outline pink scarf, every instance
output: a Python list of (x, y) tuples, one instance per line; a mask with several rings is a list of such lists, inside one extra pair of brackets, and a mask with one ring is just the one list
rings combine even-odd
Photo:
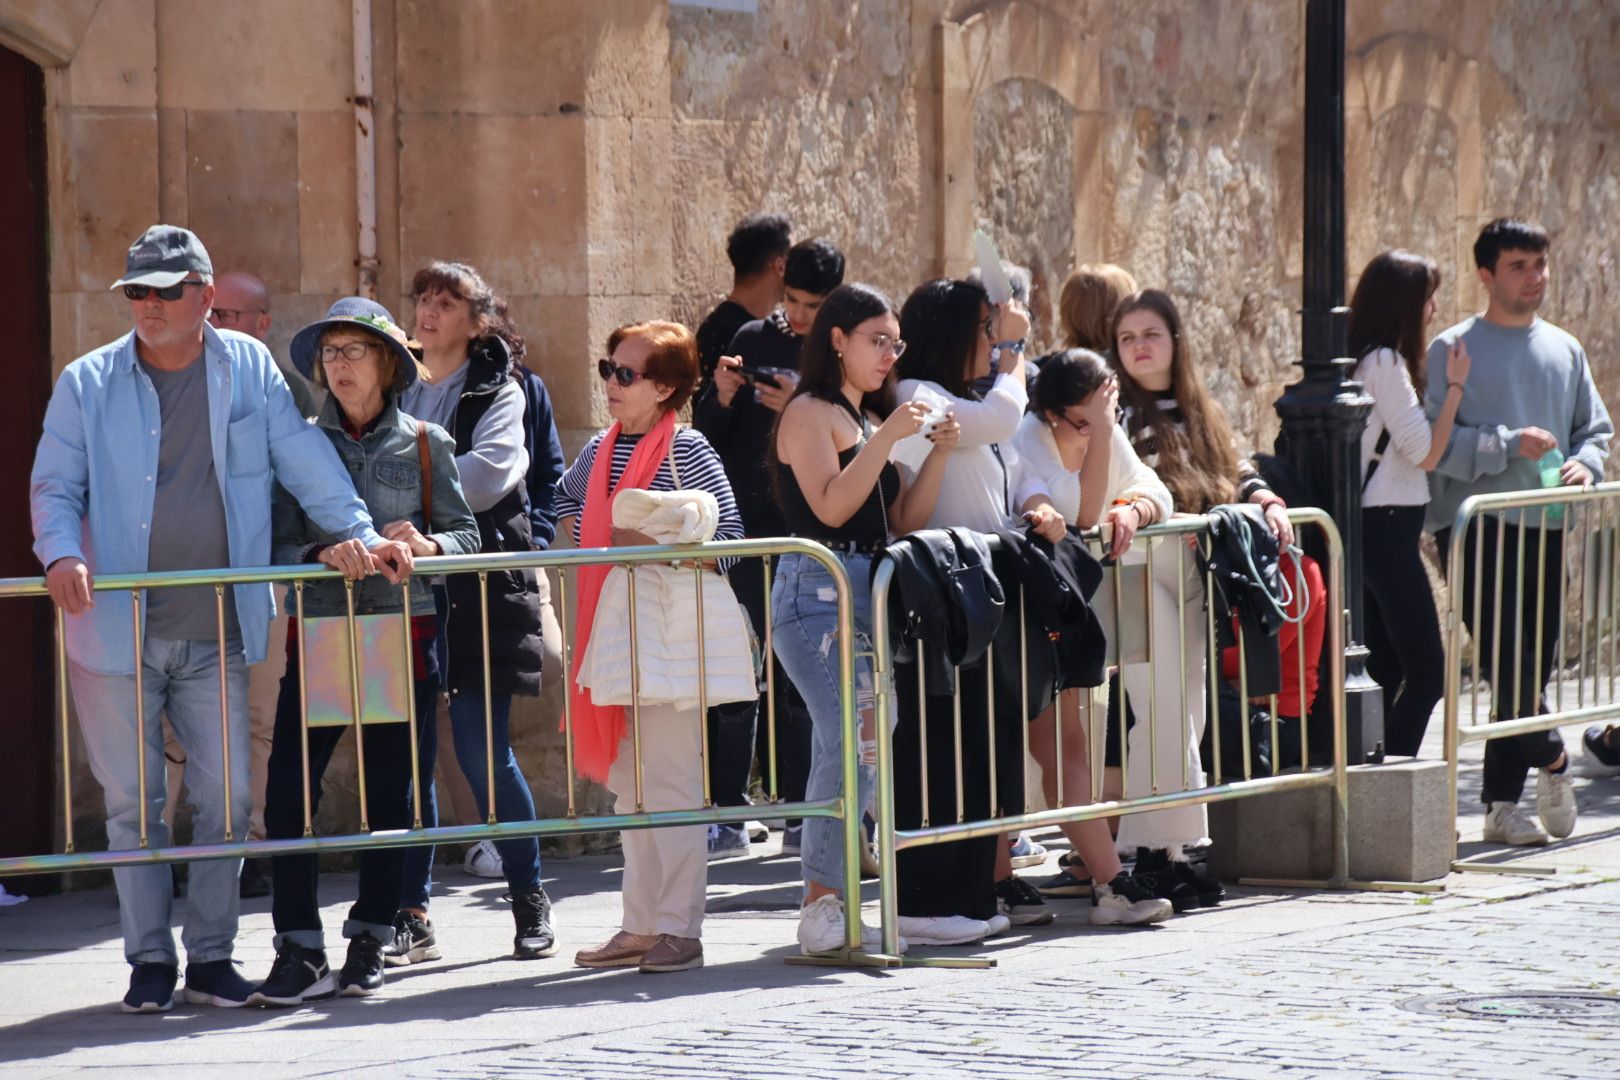
[[(580, 568), (577, 574), (577, 613), (573, 663), (567, 690), (572, 696), (572, 711), (575, 742), (575, 769), (581, 775), (605, 784), (626, 729), (624, 706), (598, 706), (576, 680), (587, 648), (602, 587), (611, 567), (607, 564), (593, 564)], [(610, 489), (609, 479), (614, 448), (622, 427), (615, 421), (597, 446), (588, 482), (585, 505), (581, 515), (579, 544), (581, 548), (609, 547), (612, 541), (611, 500), (621, 490), (647, 488), (672, 448), (675, 425), (674, 413), (668, 410), (636, 446), (617, 485)]]

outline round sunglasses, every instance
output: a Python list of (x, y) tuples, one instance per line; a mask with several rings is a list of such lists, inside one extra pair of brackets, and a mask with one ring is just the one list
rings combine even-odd
[(202, 287), (208, 283), (197, 280), (184, 280), (173, 285), (155, 288), (144, 284), (127, 284), (122, 287), (125, 296), (130, 300), (139, 301), (146, 299), (149, 294), (155, 292), (159, 299), (170, 302), (180, 299), (186, 286)]
[(603, 358), (598, 361), (597, 367), (600, 378), (605, 381), (616, 380), (621, 387), (629, 387), (639, 380), (645, 377), (643, 373), (622, 365), (618, 365), (609, 359)]

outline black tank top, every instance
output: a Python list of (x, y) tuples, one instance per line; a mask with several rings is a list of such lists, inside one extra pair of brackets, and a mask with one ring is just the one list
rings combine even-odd
[[(783, 466), (778, 476), (784, 519), (790, 534), (829, 543), (880, 547), (888, 543), (887, 509), (899, 494), (900, 476), (893, 462), (884, 464), (879, 480), (857, 511), (841, 526), (834, 528), (821, 521), (805, 499), (794, 472), (790, 466)], [(868, 441), (872, 431), (871, 424), (840, 396), (836, 403), (855, 416), (861, 427), (861, 436), (857, 443), (838, 454), (840, 471), (849, 465)]]

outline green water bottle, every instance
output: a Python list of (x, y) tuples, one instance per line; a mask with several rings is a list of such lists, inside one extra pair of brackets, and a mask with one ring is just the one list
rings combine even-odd
[[(1555, 446), (1539, 459), (1538, 466), (1541, 487), (1545, 489), (1563, 486), (1560, 474), (1565, 458), (1562, 452)], [(1543, 520), (1546, 524), (1553, 525), (1559, 524), (1563, 521), (1565, 509), (1564, 504), (1553, 504), (1545, 507)]]

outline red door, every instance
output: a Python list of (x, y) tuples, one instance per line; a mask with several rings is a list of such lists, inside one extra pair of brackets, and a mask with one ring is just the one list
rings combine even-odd
[[(0, 577), (38, 576), (42, 571), (32, 555), (28, 508), (28, 474), (39, 436), (51, 375), (47, 273), (43, 75), (38, 66), (0, 46), (0, 238), (0, 293), (15, 319), (6, 349), (0, 353), (5, 388), (0, 398)], [(5, 748), (0, 770), (0, 856), (35, 855), (54, 851), (55, 741), (52, 716), (54, 666), (49, 605), (42, 599), (0, 601), (0, 745)], [(45, 880), (10, 880), (12, 888), (46, 888)]]

